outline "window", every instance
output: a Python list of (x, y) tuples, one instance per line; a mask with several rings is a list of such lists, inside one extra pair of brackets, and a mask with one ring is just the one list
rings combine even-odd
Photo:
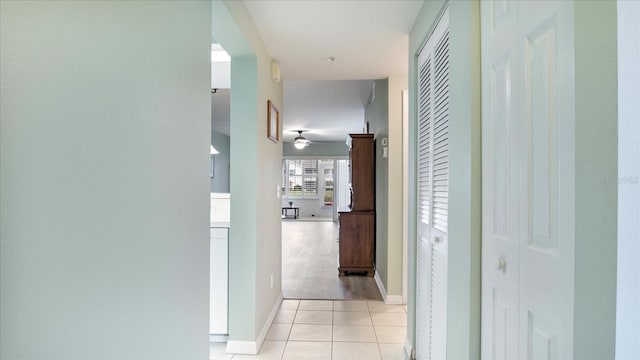
[(318, 164), (317, 160), (283, 160), (282, 188), (284, 196), (293, 197), (318, 197)]
[(334, 202), (334, 186), (333, 167), (329, 168), (324, 168), (323, 171), (324, 198), (324, 205), (332, 206)]
[(282, 164), (281, 183), (281, 188), (282, 196), (288, 198), (301, 198), (318, 199), (322, 206), (333, 206), (335, 201), (334, 194), (334, 159), (285, 159)]

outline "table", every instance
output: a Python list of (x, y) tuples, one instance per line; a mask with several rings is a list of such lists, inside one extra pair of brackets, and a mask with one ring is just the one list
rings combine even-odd
[(282, 207), (282, 215), (286, 216), (285, 217), (285, 218), (289, 218), (289, 210), (293, 210), (294, 213), (293, 218), (296, 219), (299, 217), (299, 207)]

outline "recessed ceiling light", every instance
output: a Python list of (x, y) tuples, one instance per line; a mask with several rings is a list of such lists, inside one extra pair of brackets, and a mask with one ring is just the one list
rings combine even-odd
[(332, 56), (331, 57), (327, 57), (327, 61), (333, 64), (336, 60), (336, 57)]

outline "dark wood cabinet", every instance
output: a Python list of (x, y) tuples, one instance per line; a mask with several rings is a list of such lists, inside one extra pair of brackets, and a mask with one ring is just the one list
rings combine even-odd
[(369, 276), (374, 276), (374, 257), (375, 251), (374, 247), (375, 241), (375, 212), (340, 212), (340, 218), (339, 241), (339, 272), (340, 276), (345, 276), (351, 274), (361, 274), (365, 273)]
[(351, 207), (339, 212), (339, 272), (340, 276), (355, 274), (365, 274), (369, 276), (374, 276), (375, 247), (375, 158), (374, 139), (372, 134), (350, 134), (350, 171), (351, 193)]
[(351, 211), (375, 211), (375, 165), (374, 140), (372, 134), (351, 134), (350, 164), (350, 178), (352, 190), (352, 200)]

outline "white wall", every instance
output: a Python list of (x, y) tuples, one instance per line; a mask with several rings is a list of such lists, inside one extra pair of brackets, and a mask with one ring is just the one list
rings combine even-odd
[[(388, 170), (390, 175), (388, 179), (388, 236), (387, 275), (386, 290), (389, 295), (402, 296), (402, 268), (403, 264), (402, 253), (403, 199), (403, 149), (405, 145), (403, 141), (402, 96), (402, 91), (408, 88), (408, 75), (391, 75), (388, 80)], [(382, 156), (382, 146), (378, 146), (376, 156)]]
[(119, 1), (1, 1), (0, 6), (0, 151), (3, 157), (0, 166), (0, 314), (0, 359), (206, 359), (208, 355), (208, 256), (210, 101), (210, 6), (209, 2)]
[(574, 261), (575, 266), (574, 285), (574, 359), (610, 359), (614, 357), (615, 343), (617, 244), (617, 187), (615, 183), (602, 182), (603, 178), (616, 176), (618, 155), (617, 36), (617, 15), (616, 2), (574, 1), (575, 73), (575, 138), (565, 140), (575, 142), (575, 244)]
[(231, 62), (229, 61), (221, 62), (217, 61), (212, 63), (211, 82), (211, 87), (214, 89), (229, 89), (231, 82)]
[(628, 360), (640, 358), (640, 220), (640, 127), (638, 119), (640, 119), (640, 63), (640, 2), (618, 0), (618, 7), (618, 123), (618, 179), (609, 179), (618, 185), (618, 253), (616, 341), (616, 360)]
[(389, 162), (387, 157), (383, 159), (381, 142), (383, 138), (389, 138), (389, 103), (388, 99), (389, 79), (378, 79), (374, 81), (375, 91), (375, 99), (365, 107), (365, 123), (368, 124), (369, 132), (374, 135), (375, 143), (374, 149), (376, 153), (374, 159), (375, 183), (375, 271), (376, 279), (380, 279), (381, 287), (380, 291), (384, 294), (387, 290), (388, 286), (388, 217), (389, 212), (388, 199)]
[[(292, 142), (283, 142), (283, 157), (296, 158), (306, 157), (321, 158), (326, 158), (341, 157), (348, 158), (349, 154), (349, 149), (346, 143), (347, 134), (346, 131), (344, 135), (345, 141), (312, 142), (310, 145), (303, 149), (296, 149)], [(365, 118), (362, 115), (362, 120)]]
[[(282, 142), (274, 143), (267, 138), (267, 101), (271, 100), (277, 108), (282, 109), (282, 83), (272, 83), (270, 73), (272, 60), (260, 37), (255, 25), (242, 2), (214, 0), (212, 4), (213, 10), (213, 36), (231, 56), (231, 85), (233, 92), (231, 99), (231, 161), (230, 182), (231, 202), (229, 312), (229, 340), (227, 350), (231, 352), (246, 353), (257, 353), (269, 327), (272, 309), (277, 308), (281, 294), (281, 200), (277, 196), (281, 180)], [(241, 137), (251, 141), (235, 141)], [(275, 280), (271, 287), (271, 276)]]

